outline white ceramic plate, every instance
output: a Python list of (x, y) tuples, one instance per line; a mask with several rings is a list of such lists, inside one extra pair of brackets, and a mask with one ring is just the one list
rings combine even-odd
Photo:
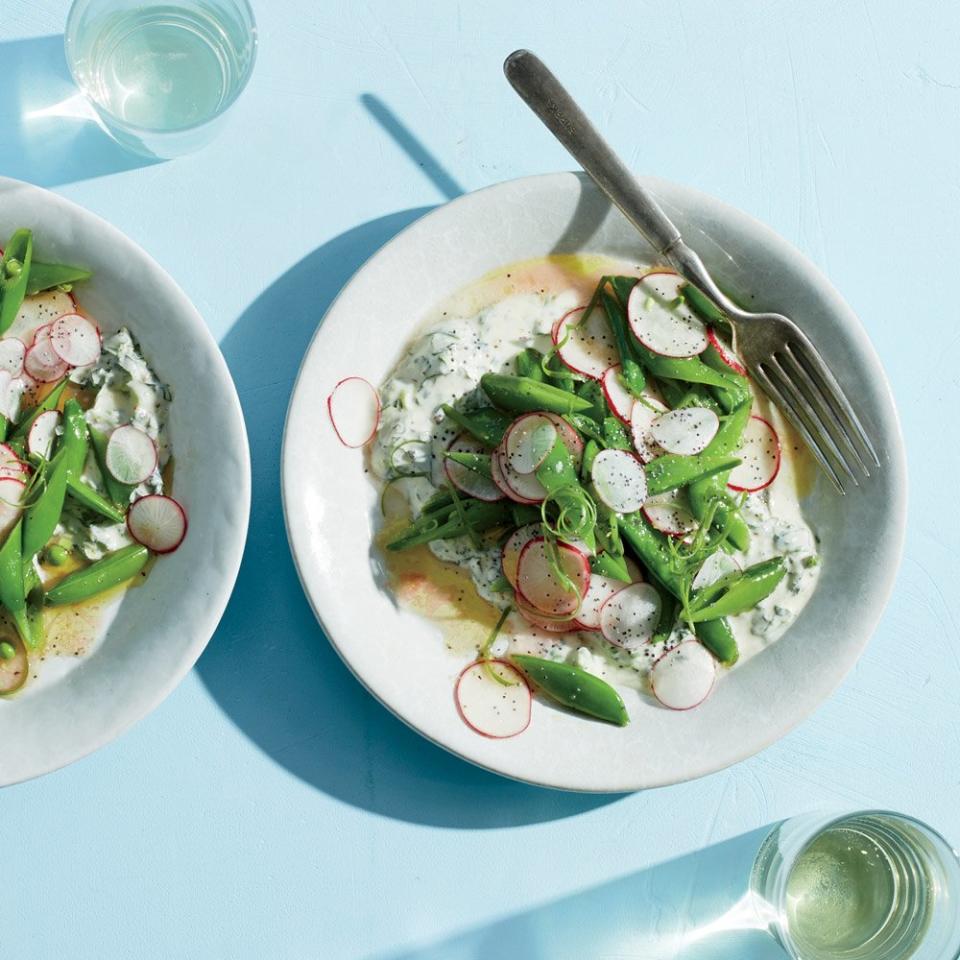
[(169, 425), (176, 464), (173, 492), (189, 513), (189, 533), (177, 552), (159, 559), (143, 585), (124, 594), (117, 613), (102, 641), (54, 682), (43, 682), (45, 664), (40, 664), (40, 680), (0, 703), (0, 785), (14, 783), (61, 767), (104, 745), (157, 706), (192, 667), (215, 630), (236, 579), (247, 529), (250, 491), (249, 451), (238, 398), (224, 359), (196, 309), (170, 277), (142, 249), (101, 219), (49, 191), (0, 177), (0, 244), (21, 225), (33, 229), (36, 259), (82, 264), (93, 270), (94, 278), (76, 290), (82, 306), (109, 332), (125, 324), (139, 341), (146, 359), (173, 391)]
[(778, 309), (796, 318), (820, 347), (859, 406), (882, 455), (883, 467), (863, 489), (841, 499), (821, 477), (804, 508), (822, 539), (823, 570), (817, 591), (797, 622), (780, 641), (723, 677), (714, 695), (697, 710), (672, 713), (633, 691), (623, 691), (632, 722), (626, 729), (590, 722), (537, 702), (532, 724), (520, 737), (497, 741), (477, 736), (457, 717), (452, 690), (465, 661), (449, 654), (431, 623), (397, 608), (376, 579), (370, 539), (376, 496), (365, 474), (362, 454), (339, 445), (325, 417), (324, 400), (338, 379), (352, 374), (382, 383), (419, 320), (438, 302), (496, 267), (553, 252), (596, 252), (617, 257), (654, 259), (638, 234), (583, 175), (555, 174), (508, 182), (465, 196), (425, 216), (381, 249), (350, 281), (327, 313), (305, 357), (288, 414), (283, 453), (283, 493), (288, 534), (304, 588), (330, 641), (366, 687), (396, 714), (431, 740), (486, 768), (533, 783), (583, 791), (626, 791), (671, 783), (711, 773), (753, 754), (788, 732), (833, 691), (861, 653), (883, 612), (900, 558), (905, 522), (906, 475), (902, 439), (885, 375), (861, 324), (822, 274), (796, 250), (758, 221), (703, 194), (659, 180), (645, 181), (723, 285), (758, 309)]

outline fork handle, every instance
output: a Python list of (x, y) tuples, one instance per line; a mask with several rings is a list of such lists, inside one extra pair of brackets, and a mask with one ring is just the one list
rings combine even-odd
[(536, 55), (526, 50), (518, 50), (511, 54), (504, 63), (504, 73), (518, 94), (612, 201), (649, 241), (660, 255), (667, 256), (681, 241), (680, 233), (651, 195), (638, 181), (602, 137), (564, 87)]

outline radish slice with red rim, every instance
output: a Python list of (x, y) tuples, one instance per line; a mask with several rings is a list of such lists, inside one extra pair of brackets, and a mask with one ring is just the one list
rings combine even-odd
[(750, 418), (745, 429), (740, 447), (735, 454), (742, 460), (740, 464), (732, 470), (728, 480), (728, 486), (735, 491), (753, 493), (763, 489), (771, 484), (779, 472), (781, 461), (781, 448), (779, 438), (773, 426), (763, 418), (755, 415)]
[(697, 640), (686, 640), (664, 653), (653, 665), (650, 672), (651, 686), (656, 699), (666, 707), (676, 710), (687, 710), (697, 706), (707, 698), (715, 685), (717, 670), (715, 658)]
[(630, 427), (632, 423), (632, 415), (635, 398), (629, 393), (622, 380), (621, 374), (622, 366), (618, 363), (605, 371), (601, 379), (601, 384), (605, 399), (613, 414), (626, 426)]
[(328, 415), (336, 435), (342, 444), (350, 448), (358, 448), (363, 446), (373, 438), (379, 425), (381, 410), (381, 402), (377, 390), (366, 380), (360, 377), (352, 376), (342, 380), (336, 385), (327, 398)]
[(681, 289), (686, 281), (675, 272), (657, 271), (646, 275), (635, 284), (628, 298), (627, 311), (628, 321), (635, 337), (651, 351), (660, 355), (678, 358), (691, 357), (703, 352), (709, 344), (705, 325), (682, 299)]
[(74, 313), (59, 317), (53, 324), (50, 333), (50, 342), (53, 349), (63, 362), (75, 367), (91, 365), (99, 359), (101, 351), (101, 338), (97, 328), (87, 317)]
[(0, 477), (8, 477), (19, 478), (28, 473), (30, 468), (22, 461), (14, 450), (8, 444), (0, 444)]
[(747, 376), (748, 372), (730, 346), (726, 345), (720, 338), (714, 327), (707, 328), (707, 336), (710, 344), (714, 349), (722, 361), (734, 372), (742, 376)]
[(554, 340), (561, 360), (573, 371), (593, 379), (599, 379), (609, 367), (617, 362), (619, 355), (606, 314), (598, 305), (584, 320), (585, 307), (578, 307), (566, 314), (554, 328)]
[(61, 379), (69, 371), (69, 366), (53, 350), (49, 337), (36, 341), (26, 352), (24, 359), (24, 369), (31, 377), (39, 382), (50, 382)]
[(109, 438), (105, 452), (105, 465), (115, 479), (124, 484), (135, 485), (145, 481), (156, 469), (158, 460), (157, 449), (153, 440), (143, 431), (132, 424), (126, 424), (114, 429)]
[(544, 415), (539, 413), (528, 413), (517, 418), (506, 431), (502, 443), (505, 463), (515, 472), (523, 475), (532, 474), (542, 464), (556, 443), (558, 432), (554, 423)]
[(740, 571), (742, 568), (735, 558), (722, 551), (718, 551), (710, 555), (703, 563), (692, 581), (691, 585), (694, 590), (698, 590), (715, 583), (727, 575)]
[(659, 622), (661, 611), (661, 599), (657, 590), (650, 584), (641, 582), (631, 584), (618, 590), (606, 600), (600, 611), (600, 628), (605, 639), (619, 647), (629, 650), (636, 650), (651, 640)]
[(687, 407), (668, 411), (660, 415), (652, 422), (649, 432), (654, 441), (666, 452), (681, 455), (695, 455), (702, 452), (714, 437), (719, 429), (719, 417), (713, 410), (703, 407)]
[(604, 449), (596, 455), (591, 470), (591, 478), (598, 497), (610, 509), (617, 513), (633, 513), (642, 507), (647, 497), (647, 487), (646, 476), (642, 462), (632, 452), (616, 449)]
[(515, 595), (514, 603), (518, 611), (525, 620), (532, 625), (550, 633), (559, 633), (574, 632), (581, 628), (577, 618), (561, 617), (550, 617), (538, 610), (525, 599), (519, 591)]
[[(532, 692), (523, 674), (510, 663), (500, 660), (478, 661), (466, 666), (457, 679), (455, 690), (455, 699), (460, 716), (471, 729), (487, 738), (504, 739), (523, 733), (531, 720)], [(497, 677), (490, 675), (491, 670)]]
[(503, 469), (499, 447), (493, 451), (491, 458), (491, 475), (495, 484), (507, 498), (515, 502), (527, 505), (537, 504), (537, 500), (520, 497), (507, 481), (506, 475)]
[(539, 611), (552, 617), (572, 617), (576, 615), (588, 585), (591, 573), (587, 556), (578, 549), (562, 541), (554, 543), (555, 551), (551, 550), (543, 537), (537, 537), (526, 544), (520, 554), (517, 574), (518, 588), (526, 600)]
[(517, 529), (509, 536), (502, 547), (501, 556), (501, 562), (503, 574), (514, 589), (517, 589), (517, 570), (521, 551), (528, 542), (543, 534), (540, 523), (531, 523)]
[(637, 454), (644, 463), (648, 463), (659, 456), (664, 452), (651, 435), (650, 428), (659, 415), (669, 410), (660, 400), (646, 395), (644, 398), (635, 400), (631, 412), (631, 432), (633, 444)]
[[(452, 460), (444, 459), (444, 470), (449, 480), (459, 489), (468, 495), (487, 502), (492, 502), (502, 499), (504, 495), (497, 485), (491, 479)], [(484, 454), (488, 449), (469, 434), (462, 433), (455, 438), (448, 448), (448, 452), (455, 453)]]
[[(494, 453), (491, 467), (494, 480), (509, 498), (523, 504), (535, 504), (540, 502), (547, 496), (547, 491), (534, 474), (521, 474), (511, 468), (507, 461), (501, 444)], [(497, 463), (497, 469), (492, 465)]]
[(140, 498), (133, 503), (128, 511), (127, 522), (128, 529), (132, 538), (155, 553), (164, 554), (174, 551), (182, 543), (187, 531), (187, 517), (181, 505), (173, 498), (162, 495), (149, 495)]
[(664, 534), (675, 537), (683, 537), (695, 530), (698, 525), (696, 519), (682, 500), (677, 496), (676, 491), (649, 499), (642, 508), (644, 514), (653, 527)]
[(595, 631), (601, 629), (601, 610), (607, 600), (623, 587), (622, 582), (613, 579), (593, 572), (590, 579), (589, 585), (576, 619), (583, 629)]
[(16, 523), (22, 512), (22, 503), (26, 488), (26, 484), (24, 480), (6, 476), (0, 478), (0, 539), (4, 539)]
[(27, 347), (32, 343), (37, 329), (50, 324), (60, 316), (76, 311), (76, 306), (71, 296), (61, 291), (48, 291), (43, 293), (31, 296), (25, 298), (14, 322), (6, 333), (7, 337), (15, 337), (23, 341)]
[(22, 341), (14, 337), (8, 337), (0, 341), (0, 370), (6, 370), (15, 378), (23, 372), (26, 347)]
[(541, 414), (553, 423), (561, 440), (564, 444), (573, 459), (576, 468), (579, 469), (584, 447), (584, 442), (577, 431), (559, 415), (549, 412), (545, 412)]
[(58, 425), (60, 421), (60, 413), (56, 410), (49, 410), (40, 414), (32, 424), (27, 436), (27, 448), (29, 453), (49, 460), (49, 458)]

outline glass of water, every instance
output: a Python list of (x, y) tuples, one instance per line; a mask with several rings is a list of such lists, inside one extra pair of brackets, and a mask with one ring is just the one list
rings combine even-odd
[(149, 157), (168, 158), (191, 152), (208, 142), (217, 131), (225, 113), (244, 88), (252, 72), (256, 51), (256, 25), (248, 0), (74, 0), (64, 33), (67, 62), (77, 85), (96, 110), (108, 132), (124, 147)]
[(960, 955), (960, 859), (944, 838), (924, 824), (904, 815), (882, 811), (866, 811), (839, 816), (809, 815), (787, 820), (774, 829), (761, 846), (753, 868), (751, 887), (772, 933), (791, 957), (805, 960), (953, 960)]

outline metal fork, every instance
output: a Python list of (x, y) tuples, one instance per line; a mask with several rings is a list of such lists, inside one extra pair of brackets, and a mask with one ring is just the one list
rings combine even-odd
[(636, 179), (606, 143), (559, 81), (533, 53), (520, 49), (505, 59), (504, 73), (518, 94), (627, 218), (642, 232), (658, 253), (686, 279), (701, 290), (728, 316), (733, 330), (735, 347), (756, 382), (765, 390), (791, 422), (840, 493), (846, 493), (845, 484), (859, 485), (858, 472), (869, 478), (869, 464), (880, 467), (880, 459), (856, 412), (816, 348), (794, 322), (781, 314), (744, 312), (718, 288), (698, 254), (684, 243), (679, 232), (649, 192)]

